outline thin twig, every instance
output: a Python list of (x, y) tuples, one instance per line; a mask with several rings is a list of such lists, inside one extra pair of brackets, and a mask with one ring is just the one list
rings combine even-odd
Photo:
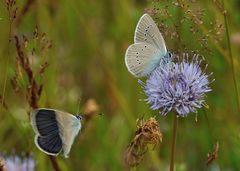
[(56, 157), (52, 156), (49, 155), (50, 160), (53, 168), (54, 168), (55, 171), (61, 171), (61, 169), (60, 169), (56, 159)]
[(16, 26), (19, 26), (22, 21), (23, 17), (29, 10), (31, 5), (33, 4), (34, 0), (27, 0), (25, 4), (18, 17), (16, 21)]

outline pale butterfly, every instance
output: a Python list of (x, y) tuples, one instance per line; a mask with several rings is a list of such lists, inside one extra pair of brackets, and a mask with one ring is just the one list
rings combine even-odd
[(172, 54), (168, 52), (167, 51), (163, 37), (154, 21), (148, 14), (144, 14), (140, 19), (136, 27), (135, 31), (134, 40), (134, 44), (130, 45), (126, 51), (125, 56), (125, 63), (127, 67), (128, 71), (136, 77), (143, 77), (149, 75), (155, 68), (163, 63), (164, 63), (172, 58)]
[(76, 115), (78, 116), (75, 116), (71, 114), (51, 109), (40, 108), (35, 110), (31, 113), (31, 122), (33, 129), (36, 133), (35, 138), (35, 143), (38, 148), (46, 154), (55, 156), (58, 155), (62, 150), (64, 157), (68, 157), (71, 147), (75, 138), (78, 134), (81, 128), (81, 122), (82, 116)]

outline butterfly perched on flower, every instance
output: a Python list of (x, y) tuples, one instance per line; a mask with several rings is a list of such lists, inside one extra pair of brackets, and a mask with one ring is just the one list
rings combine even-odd
[(77, 116), (64, 112), (58, 111), (53, 109), (49, 109), (42, 108), (34, 110), (31, 114), (31, 124), (36, 134), (35, 139), (35, 143), (38, 148), (45, 153), (49, 155), (54, 155), (54, 156), (58, 155), (62, 150), (64, 157), (68, 157), (70, 150), (75, 138), (78, 134), (81, 128), (81, 122), (82, 116), (77, 115)]
[(130, 45), (126, 51), (125, 56), (125, 63), (129, 72), (136, 77), (143, 77), (149, 75), (155, 68), (164, 63), (172, 58), (172, 54), (167, 51), (164, 39), (153, 19), (147, 14), (144, 14), (140, 19), (136, 27), (135, 31), (134, 40), (134, 44)]

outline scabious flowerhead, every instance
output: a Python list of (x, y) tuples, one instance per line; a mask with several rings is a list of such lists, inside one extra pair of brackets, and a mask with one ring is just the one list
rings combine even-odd
[(6, 170), (11, 171), (34, 171), (35, 169), (35, 162), (31, 157), (25, 158), (21, 158), (17, 156), (13, 156), (5, 158), (5, 164)]
[(204, 70), (201, 70), (200, 65), (202, 61), (201, 59), (198, 59), (198, 55), (193, 55), (193, 58), (190, 62), (188, 59), (188, 54), (183, 54), (181, 62), (178, 57), (178, 62), (169, 62), (156, 68), (149, 76), (146, 81), (146, 84), (140, 81), (147, 96), (146, 102), (151, 105), (151, 109), (156, 110), (161, 109), (161, 114), (165, 115), (172, 110), (176, 111), (178, 115), (182, 117), (187, 116), (188, 113), (197, 111), (197, 109), (202, 107), (205, 101), (204, 102), (205, 93), (210, 91), (208, 76), (212, 74), (207, 75), (205, 72), (207, 65)]

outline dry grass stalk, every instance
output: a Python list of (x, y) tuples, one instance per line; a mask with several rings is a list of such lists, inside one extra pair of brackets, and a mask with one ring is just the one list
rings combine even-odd
[(3, 88), (1, 101), (0, 101), (2, 106), (6, 108), (6, 106), (4, 106), (5, 96), (6, 87), (8, 78), (8, 67), (10, 60), (10, 45), (12, 37), (12, 26), (16, 18), (18, 8), (17, 8), (16, 4), (16, 0), (5, 0), (6, 10), (7, 8), (8, 14), (9, 25), (8, 40), (7, 55), (6, 64), (6, 68), (4, 82)]
[(3, 106), (7, 111), (8, 109), (8, 107), (5, 101), (2, 96), (1, 94), (0, 97), (0, 101)]
[[(53, 45), (45, 36), (47, 35), (44, 33), (39, 33), (38, 28), (39, 27), (36, 27), (33, 33), (33, 37), (29, 39), (24, 35), (23, 35), (21, 39), (18, 35), (14, 36), (15, 42), (16, 52), (16, 67), (15, 76), (11, 79), (11, 83), (13, 88), (15, 92), (18, 92), (22, 90), (25, 92), (27, 102), (31, 108), (37, 108), (39, 99), (40, 99), (41, 93), (43, 88), (43, 84), (40, 83), (37, 78), (43, 74), (48, 66), (49, 66), (48, 62), (44, 61), (43, 63), (38, 64), (39, 68), (38, 66), (37, 70), (34, 64), (34, 60), (36, 61), (35, 57), (40, 56)], [(24, 88), (20, 83), (22, 78), (27, 78), (27, 84)], [(28, 45), (33, 42), (37, 42), (37, 46), (31, 49), (30, 50)], [(28, 52), (30, 51), (31, 53)], [(40, 54), (35, 54), (38, 53)]]
[(205, 164), (209, 165), (215, 160), (217, 159), (219, 150), (219, 144), (217, 141), (215, 145), (214, 144), (214, 148), (213, 152), (207, 154), (207, 163)]
[(31, 6), (34, 2), (36, 0), (27, 0), (24, 5), (22, 9), (20, 11), (18, 17), (16, 21), (16, 26), (19, 26), (21, 24), (22, 20), (29, 10)]

